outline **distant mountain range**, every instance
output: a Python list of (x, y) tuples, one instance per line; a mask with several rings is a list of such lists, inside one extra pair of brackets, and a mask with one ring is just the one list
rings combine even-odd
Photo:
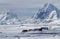
[(17, 15), (14, 13), (9, 12), (8, 10), (4, 12), (4, 10), (0, 15), (0, 24), (16, 24), (20, 23), (18, 24), (22, 23), (26, 24), (24, 23), (33, 23), (31, 24), (36, 23), (48, 23), (53, 22), (59, 19), (60, 17), (60, 10), (53, 5), (48, 3), (47, 3), (42, 7), (44, 8), (39, 9), (37, 13), (32, 16), (34, 17), (28, 18), (27, 19), (23, 21), (19, 19)]

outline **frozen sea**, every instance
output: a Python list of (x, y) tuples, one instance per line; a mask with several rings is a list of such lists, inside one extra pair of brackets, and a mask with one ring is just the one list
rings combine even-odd
[[(43, 37), (37, 36), (39, 37), (20, 37), (20, 39), (60, 39), (60, 36), (49, 37), (45, 37), (41, 36)], [(10, 38), (6, 37), (8, 38), (1, 38), (0, 36), (0, 39), (19, 39), (14, 37), (8, 37)]]
[[(11, 27), (13, 26), (7, 26), (9, 27), (5, 26), (0, 26), (0, 32), (3, 32), (2, 34), (0, 33), (0, 37), (1, 35), (0, 39), (60, 39), (60, 34), (56, 35), (56, 36), (48, 34), (50, 35), (48, 35), (44, 34), (46, 35), (39, 35), (35, 36), (35, 34), (33, 38), (33, 34), (31, 37), (19, 37), (21, 38), (15, 37), (3, 37), (6, 36), (13, 36), (18, 35), (18, 33), (21, 32), (19, 31), (24, 29), (24, 27), (20, 28), (18, 25), (17, 27), (15, 26)], [(26, 35), (28, 34), (23, 34)], [(5, 33), (6, 33), (6, 34), (5, 35)], [(11, 34), (12, 33), (14, 34)]]

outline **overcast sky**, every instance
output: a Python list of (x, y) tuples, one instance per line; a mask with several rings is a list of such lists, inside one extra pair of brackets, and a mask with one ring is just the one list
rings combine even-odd
[(51, 3), (58, 7), (60, 7), (60, 3), (59, 5), (60, 1), (60, 0), (0, 0), (0, 5), (3, 6), (14, 7), (27, 8), (35, 8), (43, 6), (43, 4), (47, 3)]

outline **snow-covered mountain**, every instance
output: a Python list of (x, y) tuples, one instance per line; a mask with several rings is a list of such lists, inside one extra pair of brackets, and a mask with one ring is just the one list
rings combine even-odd
[(50, 4), (46, 3), (48, 4), (45, 4), (43, 8), (39, 10), (37, 14), (35, 16), (36, 19), (40, 18), (38, 19), (43, 19), (47, 18), (52, 11), (56, 10), (57, 16), (59, 19), (60, 15), (60, 10), (55, 7), (54, 5)]
[(35, 13), (33, 17), (29, 18), (25, 19), (27, 20), (21, 21), (20, 20), (16, 14), (14, 13), (9, 12), (9, 10), (8, 10), (4, 12), (5, 11), (0, 12), (0, 24), (18, 24), (23, 23), (23, 24), (27, 23), (25, 24), (30, 23), (32, 24), (37, 23), (51, 23), (52, 21), (52, 23), (56, 22), (60, 22), (57, 20), (60, 19), (60, 10), (53, 5), (48, 3), (47, 3), (42, 7), (44, 8), (39, 9), (37, 13), (36, 14)]
[(48, 22), (56, 20), (60, 18), (60, 10), (53, 5), (48, 3), (46, 3), (42, 9), (39, 9), (38, 13), (34, 15), (34, 17), (32, 18), (37, 19), (41, 19), (39, 20), (44, 22), (45, 20), (45, 22), (48, 21), (46, 22), (50, 21)]
[(2, 11), (0, 15), (0, 24), (17, 24), (19, 22), (20, 24), (20, 20), (17, 15), (17, 14), (9, 12), (8, 10), (4, 10), (6, 11)]
[(49, 23), (53, 22), (51, 23), (58, 22), (58, 19), (60, 19), (60, 10), (53, 5), (48, 3), (47, 3), (43, 6), (44, 7), (40, 9), (39, 8), (38, 13), (36, 13), (32, 18), (28, 18), (28, 19), (24, 21), (27, 23)]

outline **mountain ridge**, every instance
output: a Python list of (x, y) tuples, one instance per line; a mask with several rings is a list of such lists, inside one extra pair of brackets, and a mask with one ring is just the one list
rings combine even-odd
[(51, 4), (47, 4), (47, 2), (41, 10), (40, 8), (37, 14), (34, 14), (36, 15), (32, 18), (37, 19), (44, 20), (45, 19), (49, 16), (51, 12), (55, 10), (57, 14), (57, 17), (59, 20), (60, 16), (60, 10), (53, 5)]

